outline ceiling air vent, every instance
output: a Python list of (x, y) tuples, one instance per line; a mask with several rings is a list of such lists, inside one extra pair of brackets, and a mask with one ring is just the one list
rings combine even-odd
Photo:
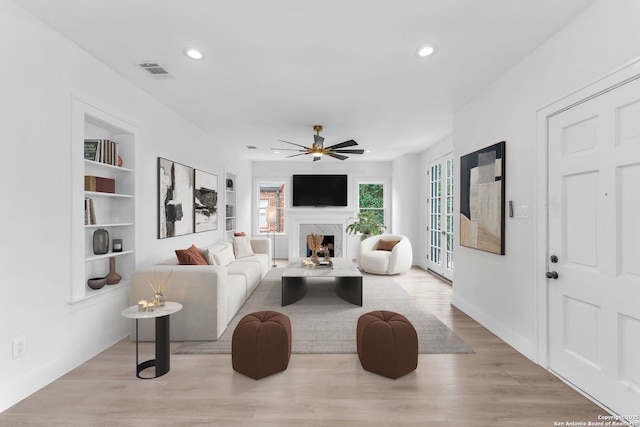
[(165, 70), (162, 66), (155, 62), (141, 62), (136, 65), (146, 73), (152, 77), (158, 79), (164, 79), (173, 78), (173, 76), (169, 74), (167, 70)]
[(248, 145), (250, 146), (246, 146), (247, 149), (252, 150), (257, 150), (257, 147), (252, 145)]

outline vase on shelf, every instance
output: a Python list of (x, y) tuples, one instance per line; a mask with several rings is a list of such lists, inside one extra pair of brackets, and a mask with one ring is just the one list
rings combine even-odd
[(116, 261), (115, 257), (111, 257), (109, 260), (109, 272), (107, 276), (105, 277), (107, 285), (113, 285), (119, 283), (122, 278), (122, 276), (117, 273), (116, 270)]

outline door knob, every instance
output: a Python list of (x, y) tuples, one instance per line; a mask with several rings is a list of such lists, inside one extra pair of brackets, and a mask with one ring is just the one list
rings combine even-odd
[(554, 279), (554, 280), (558, 279), (559, 276), (557, 272), (555, 271), (549, 271), (551, 272), (546, 272), (546, 277), (549, 279)]

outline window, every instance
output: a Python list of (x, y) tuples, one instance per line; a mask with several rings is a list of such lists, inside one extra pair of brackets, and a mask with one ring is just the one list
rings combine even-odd
[(385, 186), (386, 188), (386, 183), (382, 182), (360, 182), (358, 185), (358, 207), (359, 211), (371, 211), (381, 223), (386, 224), (387, 219), (386, 208), (387, 208)]
[(258, 184), (258, 204), (257, 208), (258, 216), (258, 230), (263, 233), (270, 232), (284, 232), (285, 196), (285, 185), (283, 181), (260, 181)]

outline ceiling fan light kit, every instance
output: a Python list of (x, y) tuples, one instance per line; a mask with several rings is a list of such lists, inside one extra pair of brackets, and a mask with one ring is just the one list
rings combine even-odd
[(323, 125), (316, 125), (312, 127), (316, 133), (314, 136), (314, 142), (310, 148), (302, 145), (282, 140), (278, 140), (282, 142), (303, 148), (301, 149), (271, 148), (272, 150), (285, 151), (295, 151), (299, 153), (288, 156), (286, 158), (294, 157), (311, 154), (313, 158), (313, 161), (317, 161), (326, 155), (343, 161), (349, 157), (342, 154), (364, 154), (364, 149), (342, 149), (344, 148), (358, 145), (356, 141), (352, 139), (328, 147), (324, 147), (324, 138), (319, 135), (323, 129)]

